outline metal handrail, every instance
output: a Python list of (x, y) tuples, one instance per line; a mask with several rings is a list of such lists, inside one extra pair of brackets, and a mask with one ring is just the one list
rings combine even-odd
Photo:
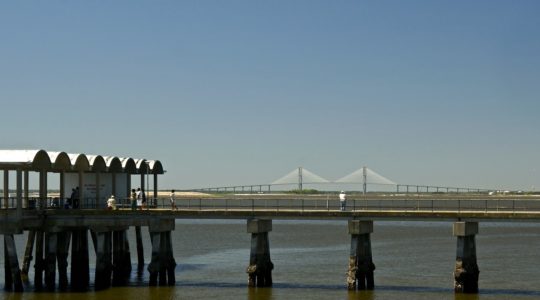
[[(492, 212), (540, 212), (540, 199), (499, 198), (493, 199), (480, 198), (468, 199), (463, 199), (406, 198), (386, 199), (355, 198), (347, 201), (347, 211), (416, 211), (421, 212), (425, 211), (434, 212), (444, 211), (465, 212), (471, 211)], [(182, 210), (268, 210), (272, 211), (295, 210), (300, 212), (307, 211), (323, 211), (340, 210), (339, 199), (319, 198), (312, 199), (305, 197), (293, 197), (285, 199), (275, 199), (271, 198), (259, 199), (251, 197), (247, 198), (179, 198), (175, 200), (177, 209)], [(73, 204), (69, 207), (67, 198), (49, 197), (42, 199), (38, 197), (23, 198), (23, 209), (29, 210), (36, 209), (74, 209)], [(107, 199), (85, 198), (80, 201), (78, 209), (107, 209)], [(169, 198), (148, 198), (146, 209), (171, 209)], [(0, 198), (0, 209), (15, 209), (17, 205), (17, 197), (9, 197), (6, 202), (5, 198)], [(131, 198), (117, 198), (116, 203), (117, 209), (131, 209)]]

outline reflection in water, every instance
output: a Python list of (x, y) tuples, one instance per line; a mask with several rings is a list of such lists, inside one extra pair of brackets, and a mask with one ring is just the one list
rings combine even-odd
[(454, 295), (454, 299), (457, 300), (477, 300), (479, 299), (479, 295), (477, 294), (469, 294), (457, 293)]
[(256, 288), (247, 288), (248, 290), (248, 299), (251, 300), (268, 300), (273, 299), (272, 296), (272, 288), (260, 288), (254, 287)]
[(347, 298), (349, 300), (373, 300), (374, 298), (374, 291), (363, 290), (361, 291), (348, 291)]

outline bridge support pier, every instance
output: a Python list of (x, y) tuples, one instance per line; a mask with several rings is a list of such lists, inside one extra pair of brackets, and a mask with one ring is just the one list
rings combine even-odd
[(88, 229), (85, 228), (81, 229), (72, 231), (72, 242), (71, 265), (71, 286), (74, 291), (86, 291), (89, 286), (89, 267), (88, 244)]
[(272, 220), (251, 219), (247, 221), (247, 232), (252, 234), (251, 235), (250, 263), (246, 271), (248, 274), (248, 287), (268, 287), (272, 286), (272, 271), (274, 266), (270, 258), (270, 252), (268, 234), (272, 229)]
[(372, 260), (372, 256), (370, 235), (373, 231), (373, 221), (366, 221), (350, 220), (348, 223), (349, 234), (351, 235), (351, 244), (348, 270), (347, 275), (347, 286), (349, 290), (356, 290), (358, 285), (359, 290), (374, 290), (374, 274), (375, 266)]
[(454, 275), (454, 289), (456, 293), (478, 293), (478, 285), (479, 271), (477, 263), (476, 253), (475, 236), (478, 232), (478, 222), (455, 222), (453, 225), (453, 235), (457, 237), (457, 242), (456, 261)]
[(130, 256), (129, 243), (127, 237), (126, 230), (118, 230), (113, 232), (113, 286), (123, 286), (127, 284), (132, 269), (131, 266), (131, 260)]
[(112, 267), (112, 231), (99, 231), (95, 233), (97, 234), (96, 244), (97, 249), (96, 256), (95, 283), (96, 290), (108, 289), (111, 285)]
[(4, 234), (4, 252), (5, 258), (4, 262), (5, 266), (5, 289), (9, 291), (14, 290), (12, 291), (19, 292), (23, 292), (23, 288), (19, 266), (13, 234)]

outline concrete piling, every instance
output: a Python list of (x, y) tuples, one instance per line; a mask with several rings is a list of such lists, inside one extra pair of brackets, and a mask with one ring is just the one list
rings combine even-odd
[(131, 260), (130, 256), (129, 243), (127, 239), (126, 229), (122, 230), (117, 230), (113, 231), (113, 286), (123, 286), (127, 284), (132, 269), (131, 266)]
[(72, 230), (72, 236), (71, 271), (71, 284), (72, 290), (77, 291), (86, 291), (89, 286), (89, 267), (88, 244), (88, 229), (82, 228), (83, 229)]
[(60, 290), (66, 290), (68, 286), (67, 267), (68, 267), (67, 256), (68, 258), (69, 249), (71, 234), (70, 232), (65, 231), (57, 233), (58, 237), (57, 244), (57, 251), (58, 273), (59, 280), (58, 281)]
[(176, 282), (175, 280), (175, 276), (176, 262), (174, 258), (174, 255), (172, 245), (171, 231), (167, 231), (165, 234), (166, 242), (166, 250), (165, 248), (167, 259), (167, 274), (168, 280), (167, 284), (170, 286), (174, 286)]
[(173, 256), (171, 238), (171, 232), (169, 231), (160, 232), (156, 231), (151, 231), (150, 234), (152, 245), (152, 258), (148, 268), (150, 275), (150, 286), (157, 286), (159, 281), (159, 286), (171, 285), (175, 285), (175, 274), (176, 263)]
[(35, 245), (36, 243), (35, 252), (34, 277), (34, 283), (35, 289), (39, 291), (43, 288), (43, 282), (44, 260), (43, 256), (44, 252), (44, 231), (36, 231), (36, 236)]
[(108, 231), (99, 231), (101, 232), (96, 232), (97, 236), (97, 241), (96, 246), (97, 250), (96, 255), (95, 280), (95, 286), (96, 290), (100, 290), (108, 288), (111, 286), (112, 268), (112, 232)]
[(478, 234), (478, 222), (455, 222), (453, 225), (453, 235), (457, 237), (456, 261), (454, 275), (454, 291), (457, 293), (478, 293), (478, 289), (479, 269), (477, 263), (476, 252), (475, 235)]
[(248, 274), (248, 287), (269, 287), (273, 285), (272, 272), (274, 266), (270, 258), (270, 249), (269, 245), (268, 234), (272, 229), (272, 220), (251, 219), (247, 221), (247, 232), (251, 234), (251, 240), (250, 261), (246, 271)]
[(47, 232), (45, 235), (45, 286), (48, 291), (55, 291), (56, 275), (56, 268), (57, 246), (57, 237), (58, 237), (56, 232)]
[(6, 290), (12, 290), (16, 292), (23, 292), (23, 288), (20, 269), (19, 268), (19, 264), (17, 256), (15, 244), (14, 240), (13, 235), (7, 233), (4, 237), (4, 248), (5, 262), (4, 260), (5, 268), (5, 286)]
[(173, 255), (171, 239), (171, 231), (174, 230), (175, 224), (174, 219), (163, 219), (161, 220), (157, 220), (149, 224), (149, 230), (152, 246), (152, 258), (150, 263), (147, 268), (150, 274), (150, 286), (155, 286), (159, 283), (160, 286), (169, 285), (175, 285), (175, 278), (174, 274), (176, 266), (176, 263)]
[(373, 221), (366, 221), (350, 220), (348, 224), (349, 233), (351, 236), (351, 244), (348, 270), (347, 275), (347, 286), (349, 290), (366, 290), (364, 289), (373, 290), (374, 288), (374, 273), (375, 267), (372, 258), (370, 235), (373, 231)]
[(144, 251), (142, 241), (141, 227), (139, 226), (135, 226), (136, 236), (136, 244), (138, 263), (138, 267), (141, 268), (144, 266)]
[(4, 236), (4, 261), (5, 283), (4, 287), (6, 291), (11, 291), (12, 289), (13, 282), (10, 268), (9, 267), (9, 260), (7, 248), (7, 245)]
[(158, 274), (160, 267), (161, 260), (160, 259), (161, 234), (162, 233), (156, 232), (151, 232), (150, 235), (152, 247), (152, 254), (151, 261), (148, 267), (148, 270), (150, 274), (149, 283), (150, 286), (157, 286)]
[(24, 282), (28, 282), (28, 273), (30, 266), (31, 262), (33, 258), (32, 254), (34, 246), (35, 236), (35, 231), (31, 229), (28, 233), (27, 243), (26, 244), (22, 267), (21, 272), (21, 277)]

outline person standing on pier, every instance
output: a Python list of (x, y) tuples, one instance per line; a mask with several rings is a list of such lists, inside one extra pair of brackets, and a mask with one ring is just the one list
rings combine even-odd
[(341, 194), (340, 192), (339, 196), (341, 207), (341, 211), (345, 211), (346, 205), (346, 195), (344, 191), (341, 191)]
[(170, 197), (171, 210), (177, 210), (177, 208), (175, 202), (175, 190), (171, 190)]
[(76, 192), (74, 187), (73, 189), (72, 187), (72, 191), (69, 198), (67, 199), (65, 208), (68, 209), (73, 208), (73, 204)]
[(109, 199), (107, 201), (107, 209), (110, 210), (116, 210), (116, 203), (115, 196), (113, 195), (111, 195)]
[(142, 204), (142, 209), (148, 208), (147, 207), (147, 202), (146, 195), (144, 189), (145, 188), (141, 188), (141, 192)]
[(135, 189), (132, 189), (131, 192), (131, 210), (136, 210), (137, 208), (137, 195)]
[(72, 203), (72, 207), (75, 209), (78, 209), (80, 205), (80, 191), (78, 186), (77, 186), (73, 195)]
[(142, 209), (143, 202), (142, 201), (142, 194), (140, 186), (138, 189), (137, 187), (136, 198), (136, 203), (137, 207), (139, 210)]

